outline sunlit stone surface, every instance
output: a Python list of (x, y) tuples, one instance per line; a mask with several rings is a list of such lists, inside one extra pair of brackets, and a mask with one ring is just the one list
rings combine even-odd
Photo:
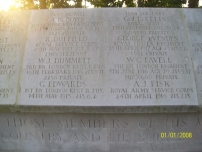
[(155, 8), (145, 9), (126, 9), (69, 9), (0, 12), (0, 148), (0, 152), (202, 152), (202, 122), (201, 107), (202, 101), (201, 72), (202, 67), (201, 54), (202, 50), (201, 9), (159, 9)]
[(0, 12), (0, 105), (8, 105), (15, 104), (17, 96), (17, 91), (19, 88), (19, 82), (22, 63), (26, 41), (27, 28), (29, 23), (30, 11), (26, 11), (26, 13), (18, 12), (19, 11), (15, 11), (11, 12)]
[(94, 9), (90, 10), (86, 9), (68, 9), (64, 10), (49, 10), (33, 11), (30, 20), (28, 38), (26, 45), (22, 71), (22, 76), (20, 81), (21, 89), (19, 96), (19, 105), (75, 106), (143, 106), (198, 105), (195, 82), (190, 53), (190, 48), (186, 30), (183, 11), (180, 9)]

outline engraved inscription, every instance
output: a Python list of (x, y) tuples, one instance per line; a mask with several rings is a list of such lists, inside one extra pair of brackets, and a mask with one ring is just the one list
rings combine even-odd
[(26, 33), (28, 25), (28, 21), (29, 11), (25, 14), (20, 14), (23, 12), (1, 12), (0, 15), (0, 99), (1, 103), (0, 104), (14, 104), (16, 101), (16, 94), (18, 86), (19, 75), (24, 48), (26, 41), (25, 36), (26, 38)]
[[(106, 152), (117, 150), (117, 146), (120, 151), (122, 150), (134, 152), (134, 147), (136, 151), (153, 151), (181, 150), (189, 148), (191, 143), (195, 147), (195, 151), (201, 149), (202, 137), (201, 131), (200, 131), (202, 119), (201, 115), (197, 114), (188, 115), (184, 114), (179, 114), (175, 115), (169, 114), (162, 116), (154, 114), (146, 115), (137, 114), (133, 115), (132, 114), (122, 115), (104, 115), (74, 114), (75, 115), (67, 114), (44, 115), (36, 114), (18, 114), (14, 116), (13, 114), (8, 115), (4, 114), (0, 117), (0, 150), (27, 150), (29, 144), (36, 144), (41, 148), (48, 148), (44, 145), (53, 146), (52, 148), (60, 147), (61, 151), (69, 150), (69, 145), (75, 151), (81, 148), (85, 151), (93, 152), (96, 149), (104, 148), (102, 150)], [(191, 132), (193, 138), (161, 138), (160, 134), (167, 132), (173, 133), (176, 132), (182, 133), (187, 131)], [(17, 147), (13, 146), (7, 146), (12, 144), (13, 145), (21, 144), (22, 145)], [(6, 142), (9, 145), (5, 145)]]
[[(94, 105), (98, 106), (117, 105), (130, 105), (130, 106), (151, 104), (156, 105), (162, 104), (163, 105), (197, 104), (194, 83), (194, 78), (189, 51), (189, 45), (183, 22), (164, 10), (145, 10), (141, 9), (141, 11), (129, 10), (119, 10), (119, 16), (116, 16), (118, 10), (96, 13), (99, 17), (89, 12), (82, 11), (68, 10), (61, 12), (53, 11), (51, 16), (44, 13), (35, 13), (46, 18), (46, 21), (39, 19), (32, 21), (30, 26), (24, 59), (23, 72), (21, 80), (21, 90), (19, 98), (20, 104), (55, 105), (55, 100), (58, 100), (57, 105)], [(181, 13), (175, 10), (177, 15), (182, 17)], [(114, 19), (109, 21), (109, 17)]]
[(188, 51), (187, 44), (182, 41), (178, 34), (180, 31), (179, 25), (174, 23), (172, 25), (168, 23), (170, 17), (167, 17), (166, 12), (158, 12), (152, 11), (150, 12), (142, 11), (134, 13), (132, 12), (125, 12), (123, 19), (126, 23), (122, 25), (118, 23), (120, 25), (113, 25), (112, 30), (118, 33), (116, 37), (112, 40), (112, 44), (108, 47), (110, 52), (119, 53), (124, 53), (125, 60), (125, 64), (117, 64), (111, 65), (109, 70), (110, 74), (114, 76), (118, 75), (123, 76), (119, 78), (123, 81), (129, 81), (132, 85), (130, 89), (130, 87), (124, 88), (116, 87), (118, 88), (111, 88), (111, 93), (116, 95), (116, 99), (190, 99), (194, 92), (193, 88), (183, 87), (180, 88), (175, 85), (180, 79), (184, 79), (184, 77), (189, 77), (191, 74), (191, 70), (189, 65), (186, 61), (178, 62), (178, 59), (171, 55), (172, 51), (178, 54), (183, 54)]
[(104, 74), (105, 65), (98, 63), (94, 63), (89, 53), (98, 51), (100, 44), (89, 36), (90, 32), (97, 31), (103, 27), (103, 22), (97, 21), (89, 22), (91, 21), (86, 20), (86, 14), (82, 12), (79, 13), (66, 13), (58, 14), (56, 13), (48, 18), (48, 22), (43, 24), (38, 24), (32, 23), (31, 28), (35, 33), (41, 34), (38, 32), (45, 32), (45, 36), (39, 41), (31, 41), (33, 44), (33, 55), (41, 54), (34, 62), (27, 64), (24, 71), (27, 76), (32, 77), (41, 76), (37, 81), (37, 87), (32, 87), (32, 86), (23, 88), (22, 92), (30, 99), (92, 99), (90, 100), (96, 99), (102, 94), (104, 93), (104, 89), (100, 86), (91, 87), (86, 79), (95, 75), (99, 76)]

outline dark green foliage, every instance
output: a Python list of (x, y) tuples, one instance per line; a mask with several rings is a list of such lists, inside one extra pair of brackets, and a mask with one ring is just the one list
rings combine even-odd
[(76, 0), (75, 3), (75, 8), (82, 8), (82, 0)]
[(178, 7), (178, 8), (182, 7), (182, 4), (186, 4), (186, 0), (138, 0), (138, 6), (143, 7)]
[(125, 5), (126, 3), (127, 7), (136, 7), (135, 2), (134, 4), (133, 0), (125, 0)]
[(89, 0), (90, 3), (96, 7), (122, 7), (123, 3), (123, 1), (116, 0), (118, 1), (114, 0)]
[(50, 0), (50, 5), (52, 5), (52, 8), (70, 8), (71, 7), (67, 2), (66, 0)]
[(194, 8), (198, 7), (199, 1), (200, 0), (189, 0), (188, 5), (189, 8)]

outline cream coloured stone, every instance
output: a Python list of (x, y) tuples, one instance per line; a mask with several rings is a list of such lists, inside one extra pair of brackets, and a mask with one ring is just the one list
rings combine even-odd
[(29, 21), (30, 10), (25, 12), (27, 13), (23, 13), (18, 11), (9, 11), (7, 12), (0, 12), (0, 105), (8, 105), (15, 104), (17, 100), (17, 90), (18, 92), (20, 87), (19, 84), (20, 74), (21, 70), (23, 57), (24, 53), (24, 49), (26, 42), (26, 37)]
[(6, 114), (4, 113), (0, 115), (1, 136), (0, 141), (0, 148), (1, 152), (28, 152), (42, 152), (46, 151), (53, 152), (72, 152), (79, 151), (92, 152), (96, 151), (101, 152), (109, 152), (113, 151), (122, 152), (166, 152), (170, 151), (175, 152), (187, 152), (187, 150), (194, 152), (199, 152), (202, 148), (202, 136), (201, 129), (202, 115), (198, 113), (187, 114), (151, 114), (147, 115), (143, 114), (70, 114), (50, 114), (28, 113)]
[(195, 82), (190, 54), (190, 48), (182, 9), (158, 9), (154, 8), (144, 9), (106, 9), (80, 9), (48, 10), (32, 11), (29, 28), (28, 39), (26, 44), (25, 53), (22, 70), (21, 85), (21, 91), (19, 95), (19, 105), (50, 106), (153, 106), (197, 106), (198, 102), (196, 92)]
[(202, 105), (202, 81), (201, 83), (202, 77), (202, 58), (201, 60), (202, 54), (202, 18), (201, 20), (202, 10), (200, 9), (186, 9), (184, 10), (186, 17), (186, 19), (187, 29), (190, 41), (190, 44), (192, 48), (192, 54), (193, 58), (194, 70), (196, 78), (196, 82), (197, 90), (198, 94), (199, 104)]

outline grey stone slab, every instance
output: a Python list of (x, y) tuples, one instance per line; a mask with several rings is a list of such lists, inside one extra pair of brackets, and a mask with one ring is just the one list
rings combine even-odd
[(202, 10), (200, 9), (186, 9), (183, 11), (185, 11), (187, 26), (188, 33), (189, 35), (190, 41), (192, 48), (193, 59), (195, 75), (196, 75), (196, 82), (198, 93), (198, 97), (200, 105), (202, 105), (202, 68), (202, 20), (201, 16), (202, 14)]
[(200, 152), (202, 149), (202, 114), (191, 113), (175, 114), (116, 114), (70, 114), (47, 114), (25, 113), (0, 113), (0, 151), (3, 152), (76, 152), (151, 152)]
[(191, 62), (189, 42), (187, 37), (183, 11), (182, 9), (158, 9), (154, 8), (142, 9), (103, 9), (73, 9), (32, 11), (30, 22), (28, 38), (25, 51), (21, 82), (21, 91), (19, 95), (19, 106), (64, 106), (97, 107), (101, 106), (118, 107), (124, 106), (128, 107), (155, 106), (163, 107), (168, 106), (197, 106), (198, 102), (196, 92), (195, 81)]
[(24, 50), (25, 45), (26, 41), (26, 35), (29, 22), (29, 16), (30, 12), (28, 11), (24, 12), (14, 11), (2, 12), (1, 10), (0, 15), (0, 105), (6, 105), (15, 104), (17, 97), (17, 91), (19, 87), (18, 82), (19, 84), (19, 76), (21, 69)]

